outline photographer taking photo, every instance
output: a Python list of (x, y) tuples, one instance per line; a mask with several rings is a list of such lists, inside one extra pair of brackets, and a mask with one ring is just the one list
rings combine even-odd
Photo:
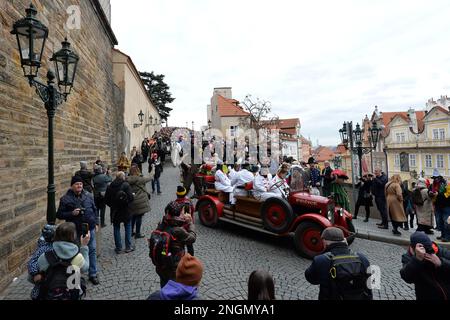
[(75, 224), (77, 236), (76, 238), (80, 239), (83, 233), (82, 227), (83, 223), (88, 225), (90, 233), (90, 240), (88, 244), (89, 252), (89, 279), (94, 285), (98, 285), (99, 281), (97, 276), (96, 253), (96, 231), (98, 231), (99, 219), (97, 211), (92, 194), (83, 190), (83, 179), (79, 176), (74, 176), (71, 180), (71, 187), (61, 199), (57, 213), (57, 218), (68, 222), (72, 222)]

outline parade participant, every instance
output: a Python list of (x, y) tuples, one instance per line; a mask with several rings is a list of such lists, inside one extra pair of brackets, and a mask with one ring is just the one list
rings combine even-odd
[(120, 172), (128, 173), (127, 172), (131, 165), (130, 162), (126, 156), (126, 153), (124, 152), (122, 152), (117, 165), (119, 173)]
[(71, 180), (71, 187), (67, 192), (60, 200), (59, 206), (56, 217), (67, 222), (72, 222), (75, 224), (77, 233), (77, 238), (81, 238), (85, 230), (83, 230), (83, 225), (87, 224), (87, 228), (90, 233), (90, 240), (88, 244), (89, 252), (89, 280), (95, 285), (99, 284), (97, 273), (96, 236), (96, 232), (98, 231), (99, 219), (93, 196), (89, 193), (83, 190), (83, 182), (82, 178), (78, 176), (74, 176)]
[(393, 175), (390, 180), (386, 185), (386, 191), (385, 191), (387, 203), (387, 211), (391, 219), (392, 224), (393, 228), (393, 235), (400, 236), (401, 234), (398, 230), (399, 227), (402, 227), (405, 222), (407, 222), (406, 214), (405, 214), (403, 206), (403, 198), (401, 186), (401, 177), (398, 175)]
[(248, 301), (267, 301), (276, 300), (275, 295), (275, 290), (274, 281), (272, 277), (268, 272), (255, 270), (250, 275), (248, 282)]
[(103, 173), (103, 170), (101, 166), (97, 166), (94, 171), (95, 175), (93, 179), (94, 191), (94, 198), (96, 207), (100, 216), (100, 223), (101, 227), (106, 227), (105, 220), (106, 205), (104, 199), (107, 187), (112, 181), (112, 177), (108, 174)]
[(322, 170), (322, 174), (321, 175), (323, 187), (322, 188), (322, 192), (324, 197), (328, 197), (330, 195), (330, 191), (332, 180), (333, 182), (332, 173), (333, 169), (332, 171), (329, 161), (325, 161), (324, 164), (325, 168)]
[(400, 271), (401, 278), (408, 284), (414, 284), (416, 297), (417, 300), (448, 300), (450, 296), (450, 251), (433, 243), (429, 237), (424, 232), (416, 232), (410, 236), (410, 246), (407, 252), (402, 257), (402, 263), (403, 267)]
[(272, 197), (285, 198), (288, 194), (289, 190), (289, 186), (286, 182), (286, 178), (289, 172), (289, 165), (285, 163), (283, 164), (282, 164), (277, 173), (270, 183), (270, 184), (268, 191), (268, 195), (264, 196), (267, 200), (268, 197)]
[(234, 180), (234, 185), (232, 180), (233, 190), (233, 195), (230, 200), (231, 204), (235, 204), (235, 197), (238, 196), (247, 196), (247, 192), (245, 188), (246, 183), (252, 182), (254, 179), (254, 175), (253, 173), (249, 171), (250, 167), (250, 163), (246, 162), (242, 165), (242, 169), (239, 171)]
[(240, 169), (241, 169), (242, 159), (239, 159), (233, 166), (232, 168), (230, 165), (229, 169), (229, 173), (228, 176), (230, 180), (230, 182), (232, 186), (236, 183)]
[(318, 300), (372, 300), (373, 297), (372, 292), (367, 286), (367, 281), (369, 277), (368, 270), (370, 264), (367, 258), (363, 254), (359, 253), (353, 254), (349, 248), (347, 242), (341, 229), (333, 227), (329, 227), (324, 230), (322, 234), (322, 238), (325, 248), (325, 252), (315, 257), (311, 265), (305, 272), (305, 277), (308, 282), (314, 285), (320, 285)]
[[(150, 150), (149, 144), (149, 140), (147, 137), (142, 141), (141, 146), (142, 162), (146, 162), (149, 154), (149, 148)], [(142, 168), (139, 169), (142, 171)]]
[(82, 178), (83, 182), (83, 186), (84, 190), (92, 194), (93, 192), (92, 179), (94, 175), (87, 168), (87, 162), (85, 161), (80, 161), (80, 170), (75, 173), (74, 175), (79, 176)]
[(349, 212), (351, 211), (350, 207), (350, 203), (348, 195), (344, 187), (345, 180), (349, 179), (347, 175), (344, 171), (343, 171), (339, 169), (333, 171), (333, 175), (335, 178), (331, 185), (331, 193), (333, 196), (336, 206), (338, 206)]
[(199, 259), (194, 257), (189, 254), (185, 254), (177, 265), (175, 281), (169, 280), (168, 282), (162, 289), (151, 294), (147, 300), (199, 300), (198, 289), (202, 278), (203, 270), (203, 264)]
[(231, 186), (231, 182), (230, 180), (223, 171), (223, 162), (220, 160), (218, 160), (216, 168), (215, 177), (215, 189), (226, 193), (232, 193), (233, 191), (233, 187)]
[(271, 178), (270, 180), (268, 179), (269, 171), (268, 167), (263, 166), (260, 171), (260, 172), (256, 174), (254, 179), (253, 186), (253, 192), (252, 190), (253, 195), (256, 199), (264, 201), (269, 198), (275, 195), (272, 195), (274, 194), (268, 192), (270, 185)]
[[(174, 202), (177, 204), (181, 215), (181, 209), (185, 208), (184, 209), (184, 213), (187, 214), (191, 215), (193, 223), (194, 223), (195, 216), (194, 215), (195, 211), (195, 207), (192, 201), (187, 195), (187, 189), (182, 186), (178, 186), (177, 189), (176, 195), (176, 199)], [(188, 244), (186, 245), (188, 253), (194, 256), (194, 249), (193, 244)]]
[(42, 282), (44, 279), (43, 275), (39, 272), (38, 259), (41, 255), (53, 250), (53, 241), (56, 229), (56, 225), (47, 225), (42, 229), (41, 236), (38, 240), (37, 248), (32, 255), (27, 265), (28, 273), (28, 281), (34, 284), (31, 294), (31, 299), (36, 301), (39, 297), (40, 289)]
[[(163, 288), (171, 280), (176, 280), (176, 273), (177, 267), (181, 259), (185, 254), (185, 248), (187, 244), (193, 244), (196, 239), (195, 227), (192, 221), (192, 216), (184, 212), (185, 208), (173, 200), (165, 209), (165, 215), (155, 231), (153, 232), (149, 241), (149, 254), (152, 261), (156, 268), (156, 271), (160, 278), (160, 287)], [(165, 237), (168, 233), (169, 237)], [(168, 245), (168, 253), (166, 250)]]
[(310, 177), (309, 182), (310, 180), (310, 193), (313, 195), (320, 195), (320, 191), (319, 190), (321, 178), (321, 174), (319, 169), (317, 169), (317, 163), (313, 157), (312, 157), (308, 159), (308, 164), (310, 167)]

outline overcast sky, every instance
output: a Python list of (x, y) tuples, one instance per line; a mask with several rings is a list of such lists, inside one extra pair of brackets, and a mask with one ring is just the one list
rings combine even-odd
[(339, 141), (338, 130), (345, 120), (360, 121), (378, 105), (381, 111), (404, 111), (410, 107), (423, 109), (428, 98), (450, 94), (450, 1), (379, 1), (345, 1), (229, 0), (225, 1), (205, 0), (112, 0), (112, 25), (119, 42), (119, 49), (130, 55), (139, 70), (165, 74), (175, 99), (169, 125), (186, 125), (186, 121), (195, 121), (196, 130), (207, 122), (206, 107), (210, 100), (214, 87), (225, 86), (233, 87), (233, 98), (242, 101), (247, 93), (271, 101), (274, 113), (283, 118), (301, 118), (302, 134), (323, 145), (336, 145)]

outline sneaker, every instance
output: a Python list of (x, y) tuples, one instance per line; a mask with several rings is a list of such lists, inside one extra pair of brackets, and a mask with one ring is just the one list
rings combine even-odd
[(392, 230), (393, 234), (397, 236), (401, 236), (401, 233), (400, 232), (396, 230)]
[(128, 253), (135, 251), (135, 248), (133, 247), (132, 248), (124, 249), (126, 250), (123, 252)]
[(145, 236), (141, 234), (136, 234), (135, 237), (135, 239), (138, 239), (145, 238)]
[(389, 229), (389, 227), (385, 225), (378, 225), (378, 228), (381, 229)]
[(89, 277), (89, 281), (94, 285), (99, 285), (100, 282), (99, 281), (97, 276), (92, 276), (94, 277)]

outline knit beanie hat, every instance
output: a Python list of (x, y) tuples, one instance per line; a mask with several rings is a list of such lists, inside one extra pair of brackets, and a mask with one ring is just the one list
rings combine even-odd
[(342, 230), (338, 228), (334, 227), (329, 227), (324, 230), (321, 235), (322, 239), (330, 241), (335, 241), (337, 242), (345, 240), (344, 234)]
[(75, 185), (74, 184), (79, 182), (83, 183), (83, 181), (81, 177), (77, 175), (76, 175), (72, 177), (71, 182), (71, 186)]
[(415, 248), (418, 243), (422, 244), (427, 252), (429, 252), (433, 250), (432, 244), (433, 246), (433, 244), (430, 238), (423, 232), (417, 232), (417, 231), (411, 235), (410, 240), (410, 244), (412, 248)]
[(181, 259), (178, 265), (176, 272), (176, 282), (189, 286), (194, 287), (199, 285), (202, 278), (203, 266), (200, 260), (195, 257), (191, 256), (190, 254), (186, 253)]

